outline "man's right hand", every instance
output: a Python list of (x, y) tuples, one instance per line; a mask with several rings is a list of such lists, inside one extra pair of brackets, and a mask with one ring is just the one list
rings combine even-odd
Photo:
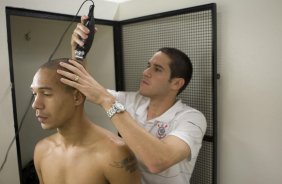
[[(87, 39), (88, 37), (89, 32), (90, 32), (88, 28), (83, 24), (86, 20), (89, 17), (85, 15), (81, 17), (81, 23), (78, 23), (72, 35), (71, 40), (71, 48), (72, 58), (75, 59), (75, 51), (77, 44), (81, 46), (85, 45), (84, 44), (83, 40)], [(93, 28), (95, 31), (96, 32), (96, 28)]]

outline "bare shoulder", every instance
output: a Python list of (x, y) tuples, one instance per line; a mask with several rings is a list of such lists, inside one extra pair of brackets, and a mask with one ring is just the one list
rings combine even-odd
[(36, 144), (34, 152), (34, 161), (35, 167), (40, 183), (43, 183), (41, 169), (41, 163), (45, 155), (50, 153), (51, 152), (51, 148), (55, 143), (54, 139), (54, 135), (52, 135), (48, 137), (41, 140)]
[(54, 134), (41, 140), (37, 142), (36, 146), (35, 147), (34, 154), (35, 156), (39, 156), (44, 153), (48, 152), (48, 150), (52, 149), (53, 146), (54, 148), (55, 142), (55, 135), (57, 134)]

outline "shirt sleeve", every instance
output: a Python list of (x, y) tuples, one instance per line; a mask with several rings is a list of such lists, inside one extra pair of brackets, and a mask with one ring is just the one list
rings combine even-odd
[(202, 140), (204, 136), (206, 129), (206, 120), (202, 113), (201, 113), (197, 111), (193, 112), (188, 112), (184, 114), (175, 120), (173, 125), (172, 130), (168, 135), (172, 135), (177, 137), (187, 143), (190, 148), (191, 152), (191, 158), (196, 158), (202, 145)]
[(127, 93), (118, 91), (107, 89), (108, 92), (116, 98), (116, 100), (123, 104), (125, 103), (125, 100), (126, 94)]
[(141, 98), (142, 99), (141, 95), (139, 95), (139, 92), (127, 92), (121, 91), (109, 90), (110, 89), (106, 90), (115, 97), (117, 101), (118, 101), (124, 105), (128, 106), (129, 105), (138, 104), (138, 100), (139, 102)]

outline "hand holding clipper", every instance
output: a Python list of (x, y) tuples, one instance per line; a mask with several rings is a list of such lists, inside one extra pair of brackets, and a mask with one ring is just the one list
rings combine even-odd
[(88, 18), (85, 22), (84, 24), (90, 31), (88, 35), (88, 38), (84, 40), (84, 44), (83, 46), (77, 45), (75, 51), (75, 58), (79, 60), (82, 60), (86, 58), (86, 56), (90, 49), (91, 48), (94, 37), (95, 32), (94, 30), (95, 26), (94, 11), (94, 5), (91, 5), (89, 9)]

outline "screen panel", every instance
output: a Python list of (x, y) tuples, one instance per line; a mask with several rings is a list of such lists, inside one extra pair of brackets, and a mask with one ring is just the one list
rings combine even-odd
[(157, 50), (162, 47), (174, 47), (180, 49), (188, 55), (192, 62), (194, 71), (193, 72), (193, 77), (187, 88), (179, 97), (185, 102), (191, 106), (203, 112), (208, 121), (207, 135), (213, 136), (212, 115), (212, 33), (211, 35), (212, 25), (211, 17), (212, 15), (211, 10), (207, 11), (203, 11), (163, 18), (131, 24), (124, 25), (122, 28), (123, 42), (123, 57), (125, 85), (126, 90), (136, 91), (139, 87), (139, 82), (142, 76), (142, 73), (146, 66), (148, 61)]
[(204, 141), (201, 149), (197, 159), (196, 163), (191, 179), (191, 184), (209, 184), (213, 183), (213, 159), (213, 143), (205, 141)]
[(164, 47), (174, 47), (180, 49), (188, 55), (193, 65), (193, 76), (191, 81), (187, 88), (178, 97), (188, 105), (202, 112), (205, 116), (207, 120), (207, 130), (205, 136), (205, 140), (196, 165), (191, 181), (191, 183), (216, 183), (216, 171), (213, 171), (216, 165), (216, 112), (216, 60), (215, 56), (216, 46), (215, 4), (207, 5), (171, 12), (134, 19), (123, 22), (121, 26), (122, 50), (122, 56), (123, 74), (121, 78), (124, 80), (124, 90), (129, 91), (137, 91), (139, 88), (139, 81), (141, 80), (143, 71), (147, 66), (148, 61), (159, 48)]

